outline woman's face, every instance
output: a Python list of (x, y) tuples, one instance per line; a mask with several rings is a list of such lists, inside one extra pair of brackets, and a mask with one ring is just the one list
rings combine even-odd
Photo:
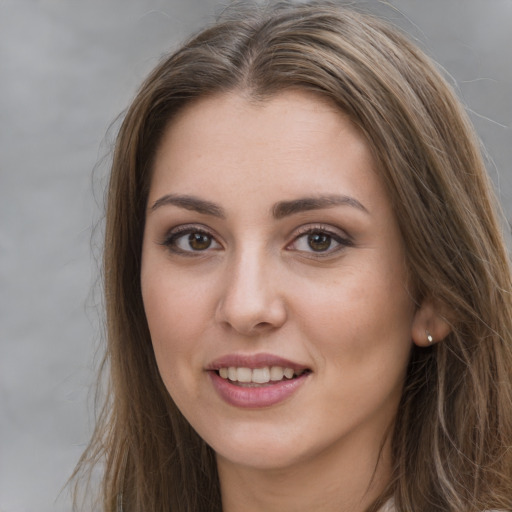
[(203, 99), (187, 107), (168, 127), (157, 154), (149, 196), (144, 237), (141, 279), (144, 304), (159, 371), (171, 397), (200, 436), (216, 451), (219, 461), (254, 468), (283, 468), (317, 459), (327, 453), (375, 456), (396, 413), (410, 351), (415, 309), (408, 285), (404, 248), (397, 223), (367, 145), (348, 119), (328, 104), (307, 93), (286, 92), (260, 104), (234, 93)]

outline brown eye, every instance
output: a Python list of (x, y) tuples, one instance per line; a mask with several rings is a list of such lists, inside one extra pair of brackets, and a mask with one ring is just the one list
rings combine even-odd
[(196, 251), (200, 251), (208, 249), (212, 243), (212, 238), (208, 235), (204, 233), (200, 233), (196, 232), (197, 233), (191, 233), (188, 237), (188, 241), (190, 248)]
[(299, 231), (299, 235), (287, 246), (287, 250), (296, 251), (307, 257), (328, 258), (326, 257), (334, 256), (342, 251), (346, 248), (354, 245), (353, 241), (342, 231), (338, 228), (332, 227), (324, 227), (304, 226)]
[(173, 253), (192, 256), (195, 253), (222, 249), (222, 247), (217, 241), (214, 236), (208, 232), (201, 229), (197, 229), (192, 226), (179, 226), (169, 234), (167, 238), (163, 240), (162, 245), (166, 246)]
[(325, 251), (329, 249), (332, 243), (332, 237), (325, 233), (312, 233), (307, 236), (307, 241), (308, 245), (313, 251), (317, 252), (321, 252)]

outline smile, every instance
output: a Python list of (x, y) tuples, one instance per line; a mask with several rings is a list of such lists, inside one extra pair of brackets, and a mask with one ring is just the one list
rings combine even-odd
[(233, 354), (218, 359), (210, 364), (206, 369), (213, 387), (222, 400), (232, 406), (243, 408), (264, 408), (278, 404), (292, 397), (308, 379), (313, 372), (305, 366), (280, 357), (268, 354), (259, 354), (251, 355)]
[(309, 370), (299, 370), (297, 371), (292, 368), (277, 366), (267, 366), (262, 368), (232, 367), (223, 367), (218, 370), (219, 377), (240, 385), (263, 384), (267, 384), (271, 382), (279, 382), (285, 380), (290, 380), (303, 374)]

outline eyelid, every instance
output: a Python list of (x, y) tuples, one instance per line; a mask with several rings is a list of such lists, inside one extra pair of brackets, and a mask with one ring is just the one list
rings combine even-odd
[[(333, 256), (347, 247), (353, 246), (354, 242), (351, 236), (344, 230), (335, 226), (320, 223), (318, 224), (307, 224), (300, 226), (293, 231), (288, 238), (293, 238), (284, 249), (299, 252), (311, 258), (327, 258)], [(156, 243), (165, 247), (174, 254), (189, 256), (200, 256), (210, 252), (219, 250), (224, 248), (217, 234), (213, 232), (210, 228), (202, 224), (182, 224), (172, 228), (167, 231), (162, 240)], [(293, 248), (292, 246), (302, 237), (314, 233), (322, 233), (328, 235), (337, 244), (334, 248), (330, 248), (325, 251), (306, 251)], [(211, 237), (213, 241), (218, 247), (209, 247), (203, 250), (184, 250), (179, 248), (175, 242), (181, 237), (193, 233), (201, 233)]]
[(291, 235), (295, 237), (317, 231), (322, 232), (336, 236), (344, 240), (352, 241), (351, 236), (344, 230), (335, 226), (329, 224), (321, 223), (309, 223), (300, 226), (294, 230), (293, 234)]
[(327, 258), (334, 255), (348, 247), (354, 246), (354, 239), (345, 231), (332, 225), (320, 224), (306, 224), (299, 227), (290, 235), (293, 237), (291, 242), (287, 244), (286, 249), (290, 248), (298, 240), (302, 237), (314, 233), (322, 233), (331, 237), (338, 245), (338, 246), (323, 252), (307, 251), (296, 251), (307, 255), (307, 257), (314, 258)]
[(201, 224), (182, 224), (169, 229), (164, 236), (158, 243), (167, 248), (171, 253), (187, 256), (201, 256), (208, 252), (219, 250), (217, 247), (209, 248), (202, 251), (184, 250), (177, 247), (174, 243), (177, 240), (181, 237), (193, 233), (199, 233), (204, 234), (212, 238), (212, 239), (220, 248), (224, 248), (222, 244), (219, 240), (217, 235), (213, 233), (211, 229)]

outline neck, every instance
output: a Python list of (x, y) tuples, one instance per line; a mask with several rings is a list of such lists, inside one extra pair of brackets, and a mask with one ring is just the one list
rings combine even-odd
[(292, 512), (309, 512), (313, 509), (317, 512), (364, 512), (380, 494), (388, 484), (391, 472), (390, 453), (390, 444), (388, 439), (383, 446), (374, 446), (354, 443), (341, 447), (332, 447), (306, 462), (298, 460), (286, 467), (278, 468), (257, 468), (240, 466), (221, 457), (217, 457), (222, 496), (223, 512)]

